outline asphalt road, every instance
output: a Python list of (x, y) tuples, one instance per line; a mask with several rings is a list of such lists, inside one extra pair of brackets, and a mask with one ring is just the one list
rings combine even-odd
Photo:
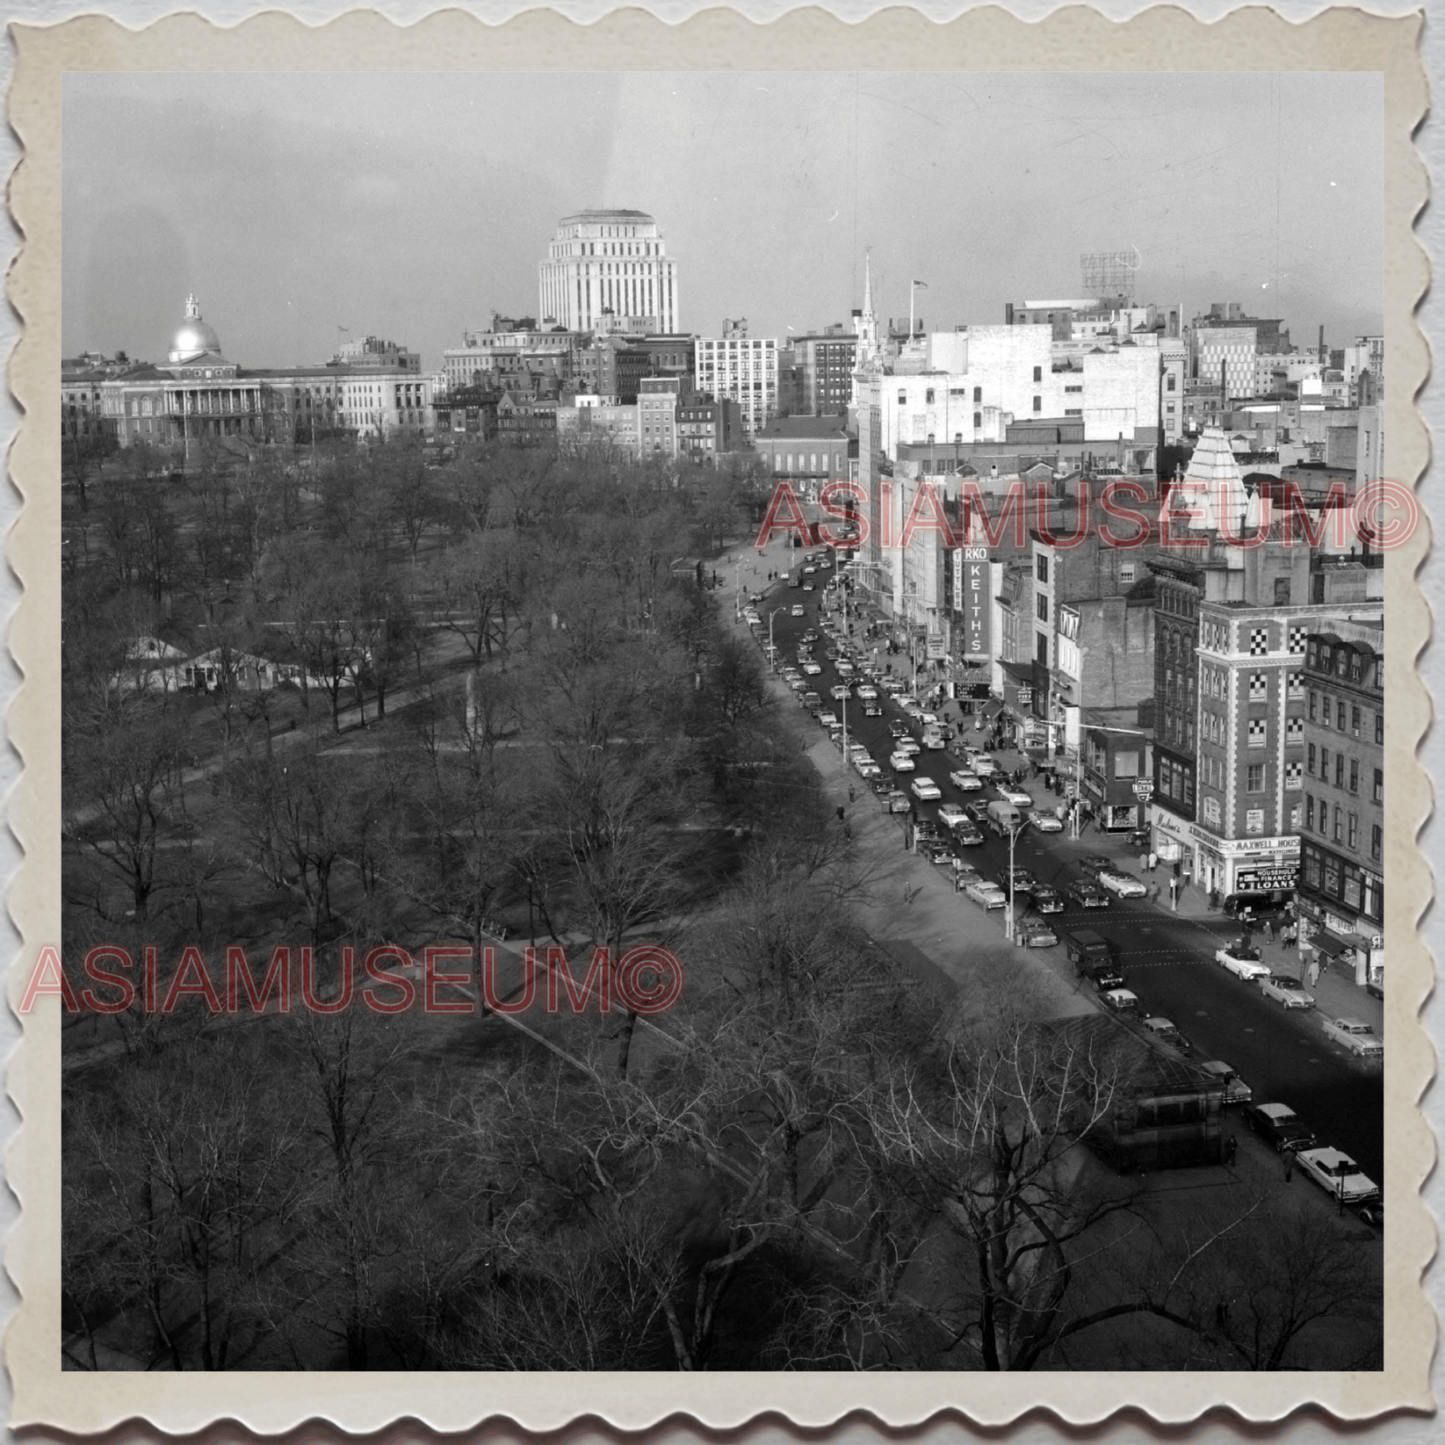
[[(1325, 1039), (1315, 1012), (1286, 1010), (1214, 962), (1214, 950), (1239, 930), (1225, 919), (1181, 917), (1160, 906), (1112, 897), (1108, 910), (1070, 909), (1047, 920), (1055, 928), (1088, 927), (1115, 941), (1128, 986), (1140, 997), (1146, 1014), (1167, 1016), (1193, 1046), (1195, 1060), (1224, 1059), (1253, 1087), (1256, 1102), (1286, 1102), (1311, 1124), (1321, 1139), (1349, 1153), (1375, 1182), (1383, 1181), (1383, 1077), (1380, 1065), (1358, 1062)], [(824, 670), (807, 682), (837, 714), (842, 705), (829, 699), (829, 690), (841, 680), (826, 656), (829, 640), (819, 620), (819, 603), (826, 595), (832, 607), (838, 594), (821, 591), (832, 570), (818, 570), (813, 593), (774, 584), (759, 607), (762, 640), (766, 641), (768, 615), (782, 605), (772, 624), (780, 666), (795, 662), (800, 635), (811, 628), (823, 634), (812, 653)], [(1075, 860), (1084, 853), (1112, 849), (1028, 830), (1017, 839), (1014, 863), (1061, 889), (1084, 875)], [(864, 717), (860, 703), (850, 698), (846, 716), (850, 742), (862, 742), (889, 775), (887, 760), (893, 749), (888, 724), (907, 717), (888, 700), (882, 717)], [(964, 795), (948, 781), (948, 773), (961, 765), (948, 751), (918, 753), (915, 774), (899, 774), (895, 784), (906, 793), (913, 778), (926, 774), (940, 786), (943, 802), (966, 803), (999, 796), (993, 787)], [(966, 854), (987, 878), (995, 878), (1008, 866), (1008, 843), (985, 829), (985, 842)], [(920, 817), (935, 817), (938, 803), (916, 803)], [(790, 616), (794, 604), (804, 605), (805, 617)], [(1035, 783), (1035, 797), (1055, 801)], [(787, 559), (800, 569), (801, 553)], [(951, 705), (949, 724), (958, 724)]]

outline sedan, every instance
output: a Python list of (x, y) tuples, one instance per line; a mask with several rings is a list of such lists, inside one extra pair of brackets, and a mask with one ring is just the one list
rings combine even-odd
[(905, 752), (911, 755), (915, 755), (921, 752), (921, 745), (909, 735), (896, 740), (895, 751)]
[(987, 910), (1007, 907), (1007, 900), (1003, 892), (996, 885), (981, 879), (966, 885), (963, 891), (967, 897)]
[(980, 828), (969, 819), (952, 830), (955, 844), (966, 847), (973, 847), (982, 845), (984, 841), (984, 835)]
[(1038, 831), (1046, 833), (1058, 833), (1063, 831), (1064, 823), (1052, 812), (1045, 811), (1032, 815), (1031, 821)]
[(937, 801), (941, 796), (941, 791), (936, 783), (929, 777), (920, 774), (912, 783), (911, 790), (920, 801)]
[(1300, 1150), (1296, 1157), (1300, 1168), (1334, 1198), (1345, 1203), (1360, 1203), (1379, 1195), (1378, 1186), (1361, 1172), (1355, 1161), (1341, 1151), (1328, 1146)]
[(949, 802), (941, 805), (937, 814), (939, 821), (951, 829), (967, 821), (967, 815), (961, 805)]
[(900, 720), (895, 719), (888, 724), (888, 732), (894, 739), (904, 738), (909, 736), (909, 729), (907, 725)]
[(1058, 935), (1043, 922), (1036, 920), (1028, 920), (1019, 925), (1016, 934), (1018, 940), (1024, 947), (1050, 947), (1058, 944)]
[(1215, 1081), (1223, 1086), (1224, 1091), (1222, 1103), (1226, 1107), (1249, 1104), (1252, 1100), (1253, 1094), (1252, 1088), (1243, 1080), (1231, 1066), (1221, 1061), (1213, 1060), (1199, 1063), (1197, 1067)]
[(1108, 896), (1092, 881), (1080, 881), (1069, 886), (1068, 897), (1081, 908), (1107, 908), (1109, 904)]
[(881, 777), (882, 771), (879, 765), (872, 758), (856, 760), (854, 766), (859, 776), (867, 781)]
[(914, 832), (916, 839), (921, 843), (943, 841), (943, 833), (938, 824), (930, 819), (924, 818), (917, 821)]
[(878, 776), (868, 779), (870, 791), (876, 796), (887, 798), (894, 791), (892, 781), (882, 778), (881, 769)]
[(860, 683), (857, 687), (856, 691), (857, 695), (860, 699), (869, 700), (875, 699), (879, 696), (877, 690), (872, 684), (866, 683)]
[(949, 773), (950, 782), (962, 791), (980, 791), (983, 787), (983, 783), (977, 775), (967, 769), (959, 769)]
[(840, 683), (833, 686), (830, 690), (830, 696), (836, 700), (846, 700), (851, 695), (851, 691), (848, 685), (844, 683)]
[(1112, 964), (1097, 966), (1089, 970), (1086, 975), (1100, 993), (1105, 993), (1123, 988), (1125, 976)]
[(906, 794), (896, 789), (888, 791), (885, 802), (887, 813), (906, 813), (910, 811), (912, 806)]
[(1037, 911), (1043, 914), (1052, 914), (1064, 912), (1065, 904), (1059, 893), (1054, 888), (1041, 884), (1036, 884), (1032, 891), (1033, 904)]
[(1309, 1009), (1315, 1006), (1315, 999), (1303, 987), (1298, 979), (1288, 975), (1271, 974), (1259, 980), (1260, 987), (1265, 996), (1274, 999), (1287, 1008)]
[(1125, 988), (1114, 988), (1104, 992), (1101, 996), (1103, 1002), (1107, 1007), (1116, 1012), (1138, 1013), (1141, 1005), (1137, 995)]
[(1355, 1054), (1363, 1057), (1382, 1058), (1384, 1049), (1382, 1040), (1375, 1034), (1369, 1024), (1351, 1018), (1332, 1018), (1323, 1023), (1324, 1033), (1334, 1042), (1341, 1044)]
[(916, 765), (912, 756), (904, 752), (896, 752), (890, 756), (889, 765), (896, 772), (908, 772), (915, 771)]
[(1260, 961), (1259, 950), (1238, 944), (1233, 944), (1217, 950), (1215, 956), (1217, 962), (1236, 976), (1246, 981), (1254, 981), (1269, 976), (1271, 970), (1268, 965)]
[(1030, 794), (1018, 788), (1009, 786), (999, 786), (998, 791), (1000, 796), (1003, 800), (1020, 809), (1033, 807), (1034, 801)]
[(841, 725), (836, 715), (830, 710), (825, 710), (820, 712), (817, 719), (821, 726), (828, 728), (840, 727)]
[(791, 617), (803, 617), (805, 614), (805, 608), (803, 604), (794, 604), (790, 610)]
[(1114, 860), (1104, 855), (1088, 855), (1079, 860), (1079, 866), (1087, 873), (1096, 875), (1102, 870), (1112, 870), (1115, 866)]
[(805, 678), (800, 676), (787, 679), (790, 689), (796, 693), (802, 694), (808, 690), (808, 684)]
[(1122, 898), (1141, 897), (1147, 894), (1147, 888), (1140, 880), (1125, 872), (1111, 869), (1100, 871), (1097, 876), (1099, 885)]
[(815, 676), (821, 674), (822, 670), (822, 665), (810, 659), (801, 663), (801, 669), (807, 676)]
[(1246, 1123), (1253, 1133), (1264, 1139), (1279, 1153), (1287, 1149), (1305, 1149), (1315, 1144), (1315, 1134), (1292, 1109), (1281, 1103), (1265, 1103), (1247, 1107), (1243, 1114)]
[[(802, 585), (802, 590), (809, 592), (815, 591), (813, 581), (804, 581)], [(795, 615), (801, 615), (801, 609), (795, 609)]]
[(1186, 1055), (1192, 1052), (1192, 1048), (1169, 1019), (1157, 1016), (1143, 1018), (1142, 1025), (1148, 1035)]
[(862, 708), (863, 716), (872, 717), (879, 717), (883, 716), (884, 712), (881, 702), (875, 699), (864, 701)]
[(925, 846), (920, 850), (931, 864), (952, 869), (954, 861), (953, 854), (947, 845), (942, 843), (932, 843)]
[[(1026, 868), (1014, 867), (1012, 871), (1012, 883), (1015, 890), (1019, 892), (1030, 892), (1035, 885), (1035, 880)], [(1010, 880), (1010, 870), (1004, 868), (999, 875), (999, 886), (1007, 891)]]

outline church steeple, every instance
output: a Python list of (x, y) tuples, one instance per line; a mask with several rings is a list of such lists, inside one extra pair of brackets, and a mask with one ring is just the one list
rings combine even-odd
[(857, 342), (855, 351), (854, 384), (853, 395), (855, 403), (857, 398), (857, 377), (874, 374), (878, 370), (881, 359), (878, 322), (874, 309), (871, 280), (871, 247), (865, 253), (865, 285), (862, 308), (853, 312), (853, 326)]

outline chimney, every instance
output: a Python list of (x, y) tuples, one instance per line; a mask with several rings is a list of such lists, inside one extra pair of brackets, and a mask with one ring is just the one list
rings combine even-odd
[(1326, 365), (1328, 361), (1328, 356), (1325, 345), (1324, 325), (1322, 323), (1319, 328), (1319, 360), (1322, 365)]
[(1006, 301), (1004, 310), (1005, 312), (1005, 324), (1011, 326), (1014, 324), (1015, 309), (1014, 304)]

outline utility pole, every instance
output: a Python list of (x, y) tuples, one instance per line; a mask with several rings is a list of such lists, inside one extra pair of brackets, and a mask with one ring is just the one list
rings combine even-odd
[(1014, 870), (1016, 840), (1026, 824), (1021, 822), (1009, 830), (1009, 887), (1008, 916), (1006, 922), (1006, 939), (1013, 943), (1016, 938), (1015, 909), (1016, 892)]

